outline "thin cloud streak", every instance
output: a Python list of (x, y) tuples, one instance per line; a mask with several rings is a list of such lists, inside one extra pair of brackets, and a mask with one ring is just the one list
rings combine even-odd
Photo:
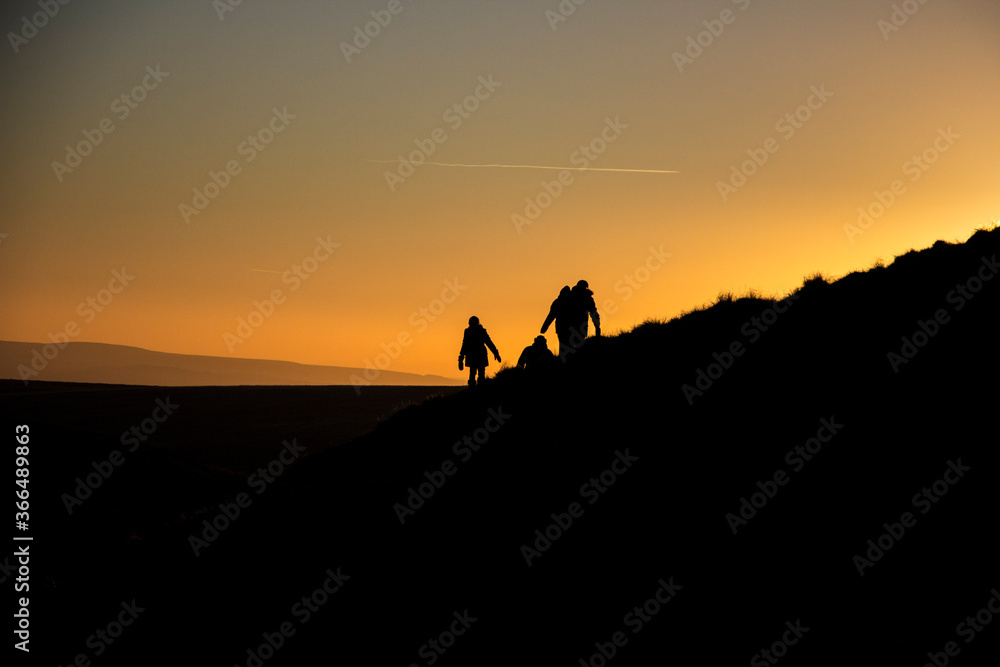
[[(484, 164), (469, 164), (449, 163), (429, 162), (425, 161), (413, 166), (430, 165), (448, 167), (481, 168), (539, 169), (550, 170), (591, 171), (641, 173), (655, 173), (672, 174), (681, 172), (672, 170), (636, 169), (581, 167), (571, 167), (528, 165)], [(366, 160), (375, 163), (398, 163), (402, 161), (398, 160)]]

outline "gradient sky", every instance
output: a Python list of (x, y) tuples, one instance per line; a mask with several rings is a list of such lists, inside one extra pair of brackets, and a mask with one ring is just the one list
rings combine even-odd
[[(561, 286), (588, 279), (608, 333), (704, 304), (726, 290), (784, 294), (817, 270), (834, 277), (942, 239), (961, 240), (999, 216), (1000, 4), (993, 0), (909, 1), (892, 26), (894, 3), (863, 0), (586, 1), (558, 23), (559, 2), (503, 0), (245, 1), (233, 8), (220, 2), (71, 1), (33, 33), (22, 21), (40, 11), (37, 3), (19, 0), (4, 7), (2, 211), (0, 226), (0, 339), (41, 342), (73, 321), (80, 329), (74, 340), (114, 343), (172, 352), (362, 367), (402, 334), (412, 337), (387, 369), (459, 377), (455, 361), (469, 315), (478, 315), (509, 362), (531, 342)], [(620, 129), (588, 166), (604, 169), (675, 170), (680, 173), (569, 171), (570, 182), (529, 225), (513, 222), (561, 171), (421, 166), (391, 190), (385, 174), (401, 165), (374, 161), (409, 155), (438, 130), (432, 162), (581, 167), (580, 147), (600, 138), (610, 118)], [(232, 160), (239, 170), (201, 212), (185, 221), (180, 208)], [(285, 300), (240, 344), (224, 338), (276, 289)], [(282, 275), (314, 254), (318, 236), (340, 246), (304, 280)], [(97, 314), (78, 307), (104, 290), (121, 267), (135, 277)], [(858, 235), (845, 230), (898, 179), (896, 199)], [(294, 115), (256, 155), (244, 142), (271, 124), (275, 109)], [(349, 61), (344, 49), (374, 16), (392, 19)], [(768, 160), (724, 199), (719, 188), (751, 155)], [(102, 141), (70, 172), (55, 173), (87, 131)], [(145, 79), (152, 89), (129, 109), (121, 98)], [(450, 280), (461, 286), (452, 304), (434, 304)], [(448, 112), (478, 90), (465, 113)], [(650, 248), (671, 256), (656, 268)], [(418, 315), (422, 307), (439, 311), (433, 322)], [(168, 73), (156, 86), (146, 67)], [(797, 110), (804, 122), (778, 124)], [(488, 95), (480, 80), (499, 83)], [(926, 152), (925, 170), (911, 161)], [(674, 56), (690, 48), (690, 63)]]

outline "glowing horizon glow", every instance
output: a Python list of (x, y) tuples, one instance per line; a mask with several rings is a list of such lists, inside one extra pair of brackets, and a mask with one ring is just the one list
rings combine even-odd
[[(16, 0), (0, 8), (12, 36), (27, 31), (0, 61), (13, 103), (0, 106), (4, 217), (0, 229), (0, 339), (47, 343), (75, 324), (73, 341), (119, 344), (166, 352), (361, 368), (387, 354), (387, 370), (461, 378), (455, 360), (469, 315), (478, 315), (508, 362), (533, 340), (561, 287), (584, 278), (594, 292), (604, 333), (627, 330), (649, 318), (666, 319), (711, 302), (722, 292), (785, 295), (811, 275), (841, 276), (941, 240), (963, 240), (998, 216), (1000, 82), (1000, 3), (990, 0), (915, 3), (903, 20), (889, 0), (867, 3), (814, 0), (584, 3), (556, 24), (538, 2), (406, 2), (387, 26), (373, 22), (385, 0), (239, 4), (220, 14), (222, 3), (68, 3), (44, 25), (35, 0)], [(371, 157), (412, 156), (427, 167), (411, 169)], [(242, 322), (253, 322), (252, 333), (229, 345)], [(121, 290), (114, 271), (136, 276)]]

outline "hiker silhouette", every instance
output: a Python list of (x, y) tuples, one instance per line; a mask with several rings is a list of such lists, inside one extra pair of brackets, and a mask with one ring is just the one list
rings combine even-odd
[(480, 323), (478, 317), (472, 316), (469, 320), (469, 327), (465, 329), (462, 346), (459, 355), (459, 370), (463, 369), (463, 359), (469, 370), (469, 386), (476, 386), (476, 374), (481, 385), (485, 380), (485, 370), (488, 363), (487, 346), (493, 354), (497, 362), (501, 362), (501, 357), (496, 347), (490, 338), (486, 330)]
[(571, 289), (566, 285), (561, 291), (559, 296), (554, 302), (540, 332), (545, 333), (550, 323), (555, 319), (557, 336), (560, 344), (559, 355), (560, 360), (565, 361), (567, 355), (577, 350), (583, 345), (588, 333), (589, 319), (593, 319), (596, 337), (601, 335), (600, 320), (593, 294), (586, 280), (581, 280)]
[(568, 285), (562, 288), (558, 296), (552, 303), (548, 314), (539, 332), (544, 335), (554, 320), (556, 333), (559, 343), (559, 358), (564, 359), (570, 348), (569, 338), (570, 328), (570, 314), (572, 294)]
[(555, 361), (555, 357), (552, 352), (548, 349), (546, 338), (542, 335), (538, 335), (534, 340), (533, 344), (525, 347), (520, 356), (517, 363), (517, 367), (532, 370), (549, 367)]

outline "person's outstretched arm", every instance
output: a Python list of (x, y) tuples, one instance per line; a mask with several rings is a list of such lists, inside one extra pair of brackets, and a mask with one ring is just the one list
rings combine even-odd
[(541, 328), (540, 333), (545, 334), (548, 328), (556, 317), (556, 310), (554, 306), (550, 308), (549, 313), (544, 322)]
[(490, 338), (488, 334), (484, 330), (484, 334), (485, 342), (487, 346), (493, 354), (497, 363), (501, 362), (501, 358), (497, 348)]
[(600, 319), (596, 306), (590, 311), (590, 315), (593, 321), (595, 328), (595, 336), (601, 336), (601, 332)]

